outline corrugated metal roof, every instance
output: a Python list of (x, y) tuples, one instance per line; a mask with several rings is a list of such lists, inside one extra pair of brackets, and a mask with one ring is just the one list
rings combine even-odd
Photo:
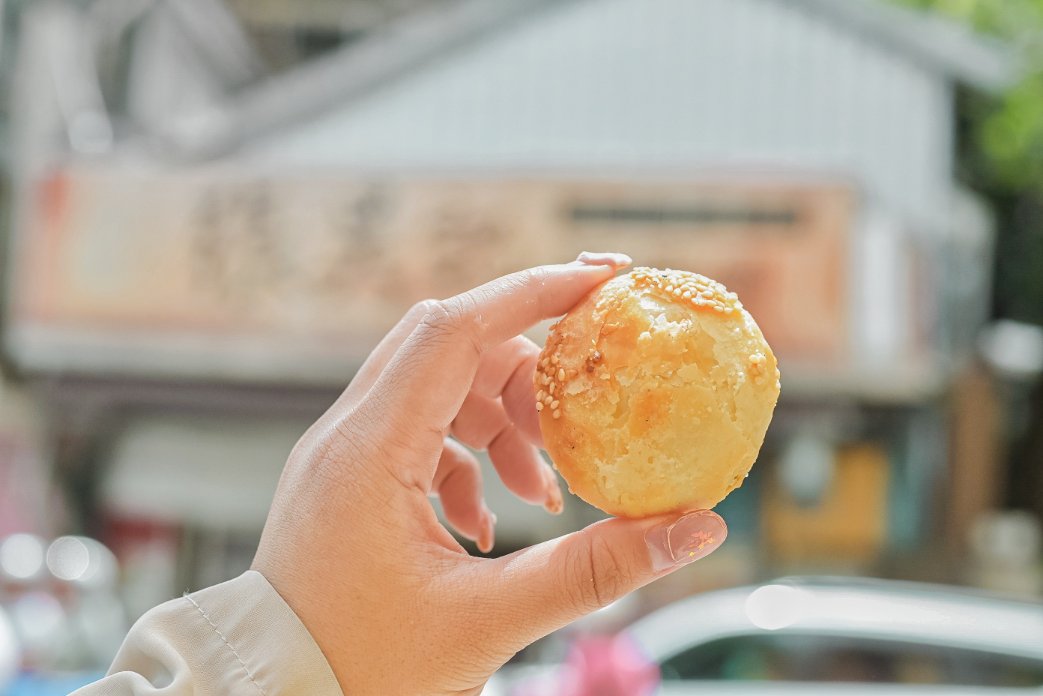
[[(442, 53), (458, 49), (470, 41), (540, 11), (555, 11), (576, 0), (465, 0), (447, 5), (434, 5), (429, 12), (412, 12), (391, 27), (290, 72), (276, 76), (201, 117), (185, 118), (183, 129), (174, 124), (163, 135), (177, 153), (189, 158), (208, 158), (232, 151), (240, 144), (261, 137), (342, 104), (423, 65)], [(933, 72), (982, 90), (996, 90), (1012, 82), (1017, 66), (1008, 48), (946, 20), (893, 6), (883, 0), (769, 0), (791, 9), (796, 8), (835, 24), (840, 30), (884, 45), (885, 49)]]
[(446, 5), (437, 5), (410, 13), (364, 38), (290, 71), (278, 74), (203, 114), (190, 114), (179, 120), (165, 124), (162, 133), (151, 134), (170, 144), (173, 155), (188, 159), (206, 159), (228, 153), (244, 142), (259, 138), (345, 103), (377, 86), (382, 85), (450, 50), (458, 50), (472, 40), (489, 34), (543, 8), (565, 4), (570, 0), (460, 0)]
[(888, 209), (924, 220), (946, 211), (953, 181), (953, 81), (893, 51), (881, 50), (872, 38), (845, 29), (819, 13), (795, 11), (792, 3), (775, 0), (583, 0), (557, 4), (554, 11), (387, 83), (366, 96), (245, 146), (239, 156), (259, 167), (335, 167), (356, 170), (397, 168), (441, 171), (487, 169), (516, 172), (611, 171), (615, 173), (721, 171), (819, 172), (852, 179)]
[(901, 52), (910, 59), (924, 64), (929, 68), (976, 88), (988, 91), (1004, 88), (1016, 80), (1018, 69), (1013, 54), (1001, 41), (975, 33), (968, 27), (935, 15), (913, 11), (881, 0), (775, 0), (804, 7), (849, 29)]

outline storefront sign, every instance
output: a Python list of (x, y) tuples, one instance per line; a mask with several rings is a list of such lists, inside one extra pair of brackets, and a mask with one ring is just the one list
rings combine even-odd
[(488, 177), (290, 175), (223, 170), (151, 173), (75, 168), (41, 183), (30, 224), (15, 237), (12, 274), (14, 281), (8, 319), (8, 347), (18, 362), (29, 369), (114, 373), (127, 372), (284, 381), (321, 381), (342, 377), (411, 304), (426, 297), (445, 297), (518, 268), (570, 259), (583, 249), (625, 251), (639, 264), (689, 269), (715, 277), (738, 292), (784, 360), (831, 364), (846, 358), (849, 339), (848, 239), (855, 198), (847, 186), (821, 182), (638, 178)]

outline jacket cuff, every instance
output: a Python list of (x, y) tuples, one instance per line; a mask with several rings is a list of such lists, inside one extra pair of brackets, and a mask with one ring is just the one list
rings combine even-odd
[(241, 668), (260, 694), (299, 693), (320, 696), (344, 696), (329, 664), (305, 626), (262, 574), (252, 570), (232, 580), (188, 595), (184, 597), (222, 644), (230, 669)]

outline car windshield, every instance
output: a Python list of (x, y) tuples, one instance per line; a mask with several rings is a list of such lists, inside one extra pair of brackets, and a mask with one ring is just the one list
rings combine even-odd
[(885, 640), (790, 633), (779, 633), (733, 636), (700, 645), (671, 657), (661, 664), (664, 680), (758, 680), (820, 682), (947, 684), (1005, 687), (1043, 686), (1043, 661), (962, 648)]

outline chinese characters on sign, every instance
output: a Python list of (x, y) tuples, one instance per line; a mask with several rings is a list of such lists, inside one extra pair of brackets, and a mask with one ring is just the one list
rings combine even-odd
[[(299, 377), (291, 366), (310, 360), (339, 371), (356, 364), (405, 309), (421, 298), (449, 296), (502, 274), (535, 264), (568, 260), (584, 249), (627, 251), (638, 264), (691, 269), (717, 278), (739, 293), (783, 358), (813, 361), (843, 360), (847, 347), (847, 290), (845, 278), (854, 195), (844, 186), (817, 183), (656, 180), (591, 180), (554, 178), (310, 177), (227, 171), (151, 174), (73, 169), (43, 183), (33, 222), (21, 235), (11, 319), (16, 358), (31, 365), (35, 355), (51, 355), (51, 362), (91, 371), (91, 351), (77, 346), (134, 346), (133, 360), (163, 359), (168, 370), (189, 375), (207, 365), (234, 366), (242, 377), (289, 379)], [(256, 361), (236, 366), (234, 354), (248, 344)]]

